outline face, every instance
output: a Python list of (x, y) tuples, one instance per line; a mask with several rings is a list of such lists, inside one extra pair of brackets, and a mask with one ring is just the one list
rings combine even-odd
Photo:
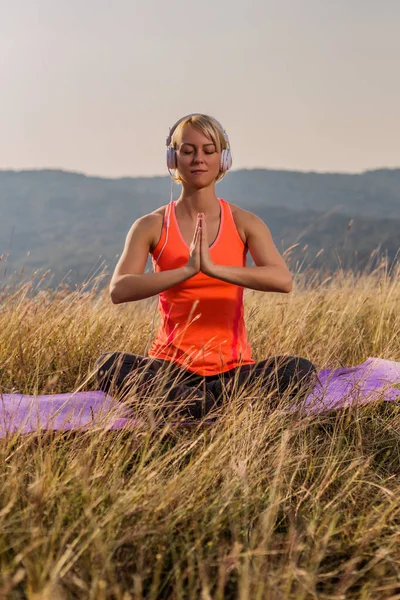
[(220, 167), (220, 159), (221, 155), (220, 148), (215, 145), (212, 140), (196, 129), (189, 124), (183, 128), (180, 139), (178, 138), (176, 151), (178, 172), (182, 180), (182, 185), (186, 185), (192, 188), (199, 189), (206, 187), (214, 183), (219, 173)]

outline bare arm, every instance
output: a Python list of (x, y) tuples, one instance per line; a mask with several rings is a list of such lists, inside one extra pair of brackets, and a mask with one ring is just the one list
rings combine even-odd
[(244, 229), (246, 233), (247, 244), (256, 266), (246, 267), (227, 266), (212, 264), (209, 268), (209, 275), (223, 281), (255, 290), (270, 292), (290, 293), (292, 286), (292, 277), (282, 257), (275, 246), (269, 229), (261, 219), (252, 213), (246, 213)]
[(155, 232), (160, 229), (160, 215), (151, 214), (138, 219), (131, 228), (127, 236), (124, 249), (113, 275), (109, 287), (111, 299), (114, 304), (136, 301), (154, 296), (190, 278), (200, 269), (196, 267), (196, 257), (191, 255), (186, 266), (175, 269), (152, 273), (144, 273), (146, 262)]
[(242, 267), (215, 265), (213, 277), (240, 286), (255, 290), (267, 292), (274, 292), (289, 293), (292, 288), (291, 278), (284, 274), (281, 268), (275, 265), (265, 266), (249, 266)]

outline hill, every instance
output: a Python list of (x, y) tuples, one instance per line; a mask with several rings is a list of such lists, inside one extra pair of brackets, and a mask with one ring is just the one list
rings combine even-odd
[[(122, 249), (126, 234), (132, 224), (138, 217), (169, 201), (170, 186), (168, 177), (130, 178), (109, 179), (55, 170), (32, 171), (0, 171), (0, 255), (7, 256), (7, 271), (24, 269), (28, 277), (33, 268), (51, 269), (56, 283), (69, 272), (68, 282), (80, 283), (103, 259), (111, 271)], [(373, 252), (378, 246), (393, 262), (400, 244), (400, 169), (383, 169), (356, 174), (310, 173), (256, 169), (233, 171), (216, 187), (219, 195), (259, 215), (269, 226), (276, 244), (281, 252), (297, 243), (290, 259), (292, 268), (321, 267), (328, 270), (336, 269), (339, 263), (356, 268), (364, 268)], [(175, 187), (175, 198), (179, 192)]]

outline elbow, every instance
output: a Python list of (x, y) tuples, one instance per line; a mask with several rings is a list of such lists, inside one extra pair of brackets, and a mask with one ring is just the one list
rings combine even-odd
[(115, 305), (120, 304), (121, 302), (121, 301), (117, 295), (116, 296), (115, 290), (110, 290), (110, 296), (111, 302)]
[(289, 276), (282, 282), (282, 290), (281, 288), (282, 293), (289, 293), (292, 291), (293, 283), (291, 274), (289, 272)]
[(117, 284), (112, 282), (110, 285), (109, 290), (111, 302), (116, 305), (122, 303), (123, 301), (120, 295), (119, 290)]
[(121, 304), (128, 302), (134, 302), (141, 299), (137, 294), (127, 287), (123, 280), (118, 280), (114, 282), (112, 281), (109, 287), (109, 292), (112, 303), (116, 305)]

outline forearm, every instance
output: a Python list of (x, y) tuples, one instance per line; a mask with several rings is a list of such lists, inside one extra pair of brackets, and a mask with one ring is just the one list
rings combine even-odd
[(176, 269), (159, 272), (139, 274), (131, 274), (121, 275), (116, 281), (112, 281), (110, 287), (110, 295), (113, 303), (117, 304), (141, 300), (147, 298), (154, 296), (174, 286), (179, 284), (193, 276), (193, 271), (187, 266)]
[(225, 266), (214, 264), (211, 276), (220, 280), (250, 289), (267, 292), (276, 292), (287, 293), (291, 291), (292, 285), (292, 278), (290, 272), (278, 266), (255, 266), (247, 267)]

